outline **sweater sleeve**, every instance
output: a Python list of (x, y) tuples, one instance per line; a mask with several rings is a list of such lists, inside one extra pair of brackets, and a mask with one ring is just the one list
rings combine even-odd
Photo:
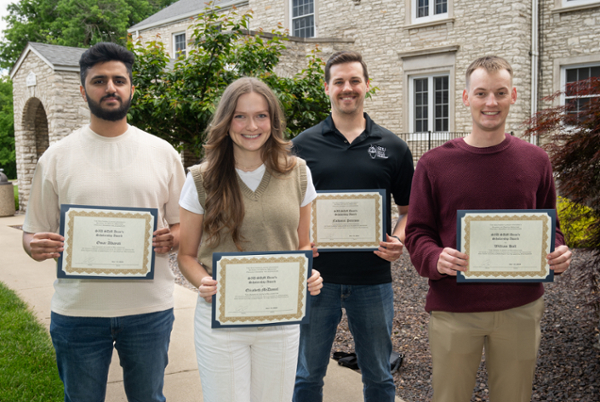
[(443, 249), (436, 222), (439, 218), (435, 212), (440, 210), (436, 206), (432, 191), (432, 184), (427, 171), (427, 166), (422, 158), (417, 165), (412, 183), (410, 199), (410, 208), (407, 223), (405, 244), (409, 252), (411, 260), (416, 269), (421, 276), (436, 280), (446, 277), (437, 270), (437, 262)]

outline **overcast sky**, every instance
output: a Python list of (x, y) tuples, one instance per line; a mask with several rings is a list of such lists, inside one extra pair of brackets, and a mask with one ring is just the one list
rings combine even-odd
[[(6, 8), (8, 4), (18, 1), (16, 0), (0, 0), (0, 17), (3, 17), (7, 15), (7, 14)], [(0, 31), (4, 30), (6, 26), (4, 21), (0, 19)]]

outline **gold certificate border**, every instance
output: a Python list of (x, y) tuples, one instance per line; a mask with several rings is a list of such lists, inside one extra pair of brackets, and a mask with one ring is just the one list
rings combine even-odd
[[(66, 214), (68, 217), (68, 222), (65, 239), (68, 247), (65, 247), (63, 270), (66, 274), (103, 274), (113, 276), (121, 275), (138, 276), (144, 276), (151, 270), (151, 256), (150, 247), (152, 239), (151, 232), (152, 234), (153, 215), (146, 213), (126, 212), (114, 211), (109, 212), (105, 211), (83, 210), (71, 209)], [(114, 269), (100, 268), (84, 268), (72, 266), (72, 256), (74, 233), (74, 221), (76, 217), (116, 218), (141, 219), (145, 221), (145, 233), (144, 242), (143, 261), (142, 268), (138, 269), (131, 269), (119, 270), (118, 273)]]
[[(219, 297), (220, 306), (218, 313), (218, 321), (222, 324), (231, 323), (231, 324), (247, 322), (247, 321), (256, 322), (271, 322), (282, 321), (301, 320), (304, 315), (304, 300), (306, 276), (307, 268), (306, 264), (308, 260), (304, 255), (294, 257), (271, 257), (263, 256), (259, 257), (233, 258), (223, 257), (219, 262), (219, 274), (222, 280), (220, 280), (221, 291)], [(227, 317), (225, 311), (226, 278), (228, 265), (251, 264), (262, 264), (266, 263), (299, 263), (298, 307), (296, 313), (268, 316)]]
[(374, 236), (375, 240), (372, 242), (318, 242), (317, 247), (322, 248), (378, 248), (382, 230), (382, 195), (379, 193), (373, 192), (375, 193), (339, 193), (328, 195), (319, 193), (314, 202), (315, 204), (313, 209), (312, 207), (312, 225), (313, 239), (318, 239), (317, 222), (317, 210), (319, 200), (354, 200), (358, 199), (367, 200), (371, 199), (375, 201), (376, 214), (377, 218)]
[(474, 272), (468, 270), (463, 273), (466, 278), (508, 278), (544, 278), (549, 274), (546, 258), (546, 251), (550, 246), (550, 237), (548, 236), (549, 226), (551, 223), (551, 217), (545, 213), (540, 213), (532, 215), (489, 215), (465, 216), (464, 220), (465, 222), (464, 234), (465, 246), (465, 253), (470, 256), (470, 241), (471, 235), (470, 231), (471, 227), (470, 224), (474, 221), (497, 221), (501, 222), (512, 221), (541, 221), (543, 225), (542, 241), (543, 245), (540, 257), (539, 255), (541, 269), (537, 271), (506, 272), (502, 271)]

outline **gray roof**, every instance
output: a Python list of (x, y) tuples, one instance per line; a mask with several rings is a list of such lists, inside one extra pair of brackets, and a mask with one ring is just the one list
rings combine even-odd
[[(146, 29), (155, 26), (195, 16), (204, 10), (207, 6), (207, 0), (179, 0), (144, 20), (129, 28), (127, 32), (134, 32), (138, 30)], [(214, 0), (213, 4), (222, 8), (227, 8), (233, 5), (247, 4), (249, 0)]]
[(33, 42), (29, 42), (17, 61), (13, 66), (8, 75), (12, 78), (17, 71), (29, 52), (32, 52), (42, 59), (44, 62), (54, 70), (79, 72), (79, 60), (81, 56), (87, 49), (39, 43)]
[(29, 42), (29, 46), (36, 50), (45, 58), (56, 67), (60, 66), (79, 67), (79, 60), (81, 56), (88, 48), (79, 48), (56, 45)]

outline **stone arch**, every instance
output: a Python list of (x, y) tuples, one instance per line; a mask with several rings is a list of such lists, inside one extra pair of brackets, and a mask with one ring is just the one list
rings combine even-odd
[(22, 135), (25, 142), (31, 144), (33, 152), (32, 153), (33, 158), (32, 162), (36, 163), (49, 146), (49, 135), (47, 115), (43, 103), (38, 98), (32, 97), (26, 103), (23, 111), (22, 122)]

